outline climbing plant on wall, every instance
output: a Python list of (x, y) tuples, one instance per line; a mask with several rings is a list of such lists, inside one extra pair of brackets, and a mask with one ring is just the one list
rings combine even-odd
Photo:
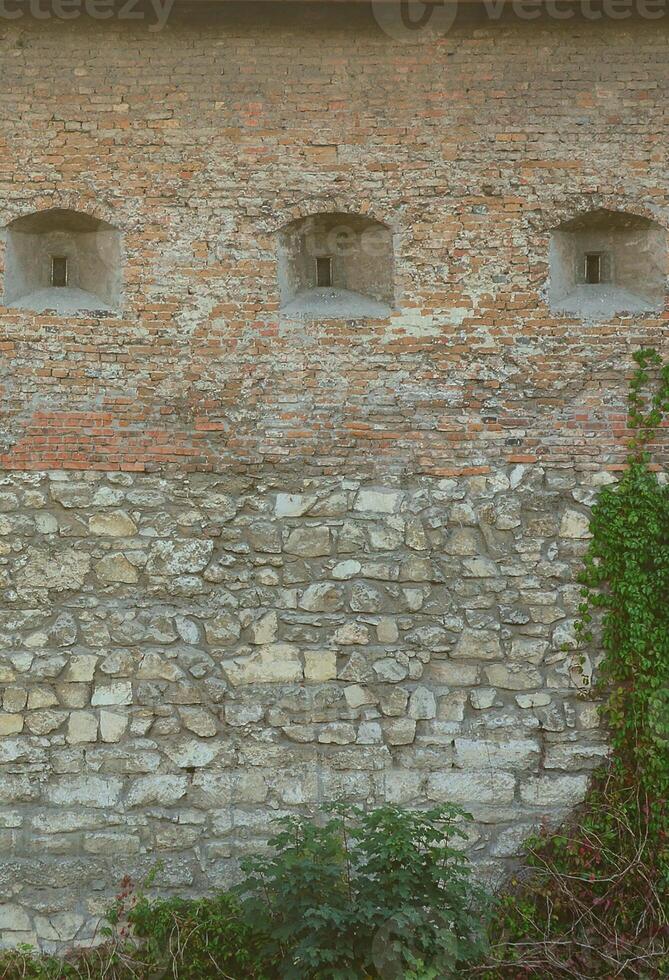
[(576, 633), (581, 651), (596, 645), (604, 652), (594, 693), (603, 700), (602, 713), (610, 734), (611, 764), (595, 781), (585, 804), (572, 822), (555, 834), (546, 834), (530, 843), (529, 860), (535, 875), (504, 898), (493, 944), (495, 963), (475, 972), (488, 978), (606, 977), (667, 978), (669, 968), (669, 487), (653, 462), (652, 449), (669, 409), (669, 370), (655, 350), (645, 348), (634, 355), (636, 365), (629, 392), (629, 426), (632, 432), (627, 468), (619, 482), (602, 490), (593, 511), (590, 528), (592, 537), (581, 578), (583, 601)]

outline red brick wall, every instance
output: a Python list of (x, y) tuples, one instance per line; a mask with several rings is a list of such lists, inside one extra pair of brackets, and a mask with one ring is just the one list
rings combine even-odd
[[(120, 319), (60, 318), (0, 309), (0, 463), (4, 468), (174, 470), (303, 466), (313, 473), (403, 471), (444, 474), (463, 467), (494, 467), (507, 460), (619, 464), (629, 353), (642, 344), (666, 345), (666, 317), (587, 323), (551, 316), (541, 296), (547, 277), (547, 230), (580, 209), (604, 205), (645, 214), (667, 224), (666, 97), (669, 71), (667, 21), (488, 20), (471, 9), (444, 37), (411, 45), (383, 34), (367, 7), (256, 3), (175, 10), (160, 33), (141, 21), (8, 21), (2, 24), (0, 51), (6, 74), (0, 104), (0, 222), (46, 207), (67, 206), (99, 214), (122, 229), (126, 250), (124, 314)], [(301, 327), (279, 320), (275, 261), (276, 229), (296, 215), (332, 209), (368, 212), (389, 222), (396, 235), (398, 312), (382, 322), (321, 321)]]

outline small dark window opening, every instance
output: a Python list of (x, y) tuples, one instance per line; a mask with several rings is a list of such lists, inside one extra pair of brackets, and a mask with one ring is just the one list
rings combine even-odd
[(317, 284), (318, 287), (332, 287), (332, 258), (328, 256), (329, 257), (317, 257), (316, 260)]
[(68, 261), (66, 257), (53, 256), (51, 266), (51, 285), (54, 287), (66, 287), (68, 283)]
[(599, 253), (590, 253), (585, 255), (585, 282), (588, 284), (601, 284), (602, 280), (602, 255)]

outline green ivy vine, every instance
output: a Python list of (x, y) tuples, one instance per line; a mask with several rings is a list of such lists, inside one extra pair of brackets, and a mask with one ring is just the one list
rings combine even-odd
[(619, 482), (603, 488), (593, 509), (590, 527), (592, 536), (580, 578), (583, 600), (576, 629), (579, 650), (596, 649), (599, 662), (597, 682), (590, 693), (602, 701), (601, 714), (610, 734), (611, 764), (595, 778), (587, 800), (574, 819), (555, 834), (546, 833), (530, 843), (528, 861), (535, 876), (504, 896), (494, 936), (492, 964), (477, 973), (488, 978), (613, 977), (666, 980), (669, 975), (669, 487), (653, 461), (652, 450), (669, 409), (669, 368), (654, 349), (643, 349), (634, 354), (635, 367), (628, 398), (628, 424), (632, 433), (626, 468)]
[[(593, 536), (581, 578), (584, 589), (577, 634), (583, 644), (593, 644), (592, 622), (598, 613), (601, 617), (601, 644), (605, 655), (600, 667), (598, 687), (606, 696), (603, 713), (610, 732), (616, 778), (625, 783), (632, 779), (647, 793), (652, 806), (653, 828), (662, 826), (669, 794), (669, 489), (652, 467), (650, 447), (669, 408), (669, 368), (654, 349), (642, 349), (633, 356), (637, 366), (630, 386), (628, 420), (632, 433), (627, 469), (619, 483), (603, 489), (593, 510), (590, 528)], [(647, 393), (654, 380), (654, 391)]]

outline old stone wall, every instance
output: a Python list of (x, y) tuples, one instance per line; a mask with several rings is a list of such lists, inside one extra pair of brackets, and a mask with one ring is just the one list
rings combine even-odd
[[(147, 20), (0, 19), (0, 225), (53, 207), (91, 215), (118, 228), (123, 240), (119, 316), (67, 316), (0, 307), (0, 942), (86, 943), (123, 873), (139, 878), (160, 860), (159, 888), (189, 895), (230, 880), (240, 855), (261, 845), (272, 817), (342, 797), (363, 803), (459, 801), (475, 815), (470, 852), (493, 878), (509, 867), (531, 827), (560, 819), (584, 795), (588, 774), (607, 752), (593, 702), (578, 697), (579, 676), (567, 651), (580, 594), (575, 581), (594, 495), (624, 464), (626, 378), (634, 349), (649, 344), (667, 352), (667, 314), (581, 319), (552, 314), (547, 303), (551, 230), (587, 210), (619, 209), (669, 226), (666, 101), (669, 43), (666, 21), (494, 17), (468, 5), (450, 31), (410, 41), (383, 28), (365, 4), (177, 4), (161, 32)], [(277, 263), (282, 227), (322, 212), (364, 214), (392, 229), (395, 307), (383, 319), (293, 319), (281, 314)]]
[(587, 533), (587, 506), (603, 477), (597, 474), (577, 482), (572, 471), (518, 465), (477, 477), (399, 481), (371, 487), (351, 479), (322, 478), (288, 486), (281, 480), (206, 475), (177, 479), (126, 474), (70, 476), (63, 472), (8, 475), (0, 484), (0, 530), (4, 599), (0, 622), (1, 732), (3, 889), (10, 900), (1, 917), (4, 940), (85, 938), (122, 872), (140, 877), (162, 860), (161, 883), (185, 891), (210, 888), (229, 879), (235, 858), (258, 846), (273, 816), (341, 798), (372, 805), (388, 800), (414, 805), (454, 800), (477, 817), (470, 841), (474, 857), (497, 874), (540, 820), (556, 821), (584, 794), (588, 770), (606, 754), (593, 702), (578, 700), (579, 675), (563, 645), (569, 639), (580, 592), (571, 579), (571, 565)]

